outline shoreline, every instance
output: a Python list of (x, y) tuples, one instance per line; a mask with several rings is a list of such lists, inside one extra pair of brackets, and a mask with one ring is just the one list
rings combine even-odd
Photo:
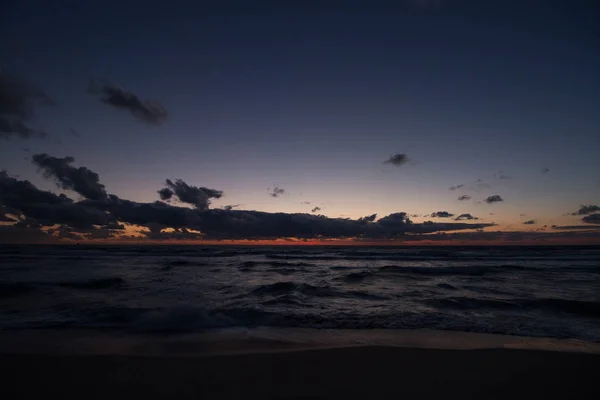
[(0, 355), (69, 355), (94, 356), (99, 355), (116, 356), (184, 357), (274, 353), (326, 349), (373, 347), (450, 350), (492, 350), (496, 349), (540, 351), (571, 353), (583, 353), (600, 355), (600, 343), (579, 340), (505, 335), (501, 334), (421, 329), (414, 330), (362, 329), (325, 329), (257, 327), (253, 328), (224, 328), (195, 333), (148, 333), (93, 329), (42, 329), (0, 330)]

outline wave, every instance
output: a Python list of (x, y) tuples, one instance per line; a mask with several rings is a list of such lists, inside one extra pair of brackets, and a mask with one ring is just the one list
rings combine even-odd
[[(253, 290), (251, 294), (265, 296), (282, 296), (292, 294), (305, 296), (306, 298), (323, 297), (354, 298), (358, 298), (370, 300), (383, 300), (389, 298), (384, 296), (366, 292), (353, 290), (349, 291), (343, 291), (328, 287), (316, 286), (304, 283), (284, 282), (278, 282), (270, 284), (263, 285)], [(310, 300), (306, 300), (299, 305), (303, 305)]]
[(495, 274), (516, 271), (539, 271), (540, 268), (530, 266), (510, 265), (479, 266), (475, 265), (471, 266), (459, 266), (437, 267), (410, 267), (390, 265), (388, 266), (379, 267), (379, 271), (387, 273), (424, 275), (440, 276), (449, 275), (461, 275), (482, 276), (488, 274)]
[(481, 299), (466, 297), (448, 297), (446, 298), (441, 298), (425, 300), (425, 304), (439, 308), (462, 310), (478, 309), (513, 310), (536, 310), (548, 312), (563, 312), (583, 316), (592, 317), (596, 317), (600, 316), (600, 303), (596, 302), (555, 298), (523, 299)]
[(123, 285), (125, 282), (122, 278), (116, 277), (108, 277), (106, 278), (92, 279), (84, 281), (71, 281), (59, 282), (54, 285), (58, 286), (71, 288), (84, 289), (104, 289), (111, 288)]
[(360, 282), (376, 274), (372, 271), (360, 271), (362, 272), (358, 272), (350, 273), (341, 278), (343, 279), (343, 280), (349, 283), (353, 283)]

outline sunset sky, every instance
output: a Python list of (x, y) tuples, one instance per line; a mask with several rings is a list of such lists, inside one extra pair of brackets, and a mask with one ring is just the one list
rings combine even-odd
[[(415, 242), (490, 241), (573, 243), (600, 243), (600, 179), (600, 3), (594, 0), (502, 1), (435, 0), (377, 1), (238, 1), (145, 3), (120, 1), (25, 1), (10, 1), (1, 13), (0, 26), (0, 171), (0, 241), (53, 241), (60, 238), (108, 240), (270, 240), (293, 237), (309, 240), (330, 239)], [(39, 190), (68, 195), (73, 201), (55, 198), (46, 200), (23, 181), (27, 180)]]

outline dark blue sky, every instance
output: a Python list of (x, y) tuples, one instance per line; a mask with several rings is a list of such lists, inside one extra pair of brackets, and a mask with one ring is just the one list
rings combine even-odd
[[(57, 106), (38, 109), (35, 124), (50, 133), (48, 139), (0, 141), (0, 167), (45, 189), (55, 189), (53, 182), (45, 181), (25, 157), (41, 151), (59, 157), (69, 156), (98, 173), (108, 192), (136, 201), (153, 201), (165, 178), (181, 178), (192, 184), (223, 190), (226, 196), (213, 205), (242, 204), (242, 208), (268, 211), (307, 212), (317, 204), (325, 215), (357, 217), (373, 213), (387, 214), (399, 211), (424, 214), (439, 210), (472, 214), (500, 223), (504, 229), (523, 229), (521, 213), (544, 224), (575, 224), (577, 220), (562, 215), (581, 204), (596, 203), (600, 196), (600, 72), (600, 3), (593, 1), (502, 1), (419, 0), (401, 2), (333, 1), (246, 2), (30, 1), (11, 2), (1, 18), (2, 67), (36, 84), (55, 98)], [(90, 79), (106, 79), (145, 99), (156, 99), (169, 111), (169, 119), (159, 127), (141, 123), (126, 112), (104, 105), (85, 91)], [(406, 153), (412, 161), (399, 167), (382, 163), (394, 153)], [(504, 204), (478, 203), (493, 193), (503, 196)], [(273, 199), (266, 189), (277, 184), (287, 192)], [(479, 178), (490, 187), (471, 190)], [(459, 194), (471, 194), (471, 201), (456, 201)], [(465, 184), (459, 191), (448, 191), (449, 185)], [(69, 133), (71, 127), (81, 134), (78, 138)]]

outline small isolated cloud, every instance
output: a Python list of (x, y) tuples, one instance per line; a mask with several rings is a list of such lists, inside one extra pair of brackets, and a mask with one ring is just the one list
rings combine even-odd
[(266, 189), (270, 191), (269, 195), (272, 197), (276, 198), (285, 193), (285, 190), (276, 185), (272, 188)]
[(233, 208), (237, 208), (241, 205), (240, 204), (237, 204), (233, 205), (225, 205), (223, 208), (224, 210), (229, 211), (235, 209)]
[(165, 182), (167, 187), (159, 190), (158, 192), (161, 199), (165, 201), (171, 200), (174, 196), (177, 197), (180, 202), (194, 205), (199, 210), (205, 211), (209, 208), (211, 198), (219, 199), (223, 196), (223, 192), (221, 191), (204, 187), (198, 187), (190, 185), (180, 179), (178, 179), (174, 182), (168, 179)]
[(32, 120), (35, 115), (35, 108), (40, 105), (54, 105), (53, 100), (46, 94), (40, 90), (10, 74), (0, 69), (0, 139), (10, 139), (13, 137), (18, 137), (22, 139), (39, 138), (48, 136), (44, 131), (33, 128), (28, 125), (28, 121)]
[(70, 128), (70, 134), (75, 137), (80, 137), (80, 135), (78, 131), (73, 128)]
[(543, 174), (545, 174), (551, 171), (550, 170), (550, 169), (546, 167), (543, 167), (545, 168), (541, 168), (543, 169), (541, 170)]
[(487, 197), (484, 201), (489, 204), (491, 204), (504, 201), (502, 197), (499, 195), (494, 195)]
[(32, 162), (39, 167), (45, 178), (54, 178), (58, 186), (63, 189), (72, 190), (78, 193), (84, 197), (91, 200), (101, 200), (107, 197), (104, 185), (100, 184), (98, 174), (85, 167), (75, 167), (70, 165), (75, 161), (73, 157), (56, 158), (44, 153), (32, 155)]
[(434, 218), (436, 217), (441, 218), (450, 218), (454, 216), (455, 215), (446, 211), (439, 211), (437, 212), (432, 212), (430, 216)]
[(463, 220), (477, 220), (480, 218), (476, 217), (475, 217), (468, 213), (465, 213), (460, 215), (454, 219), (458, 221)]
[(460, 201), (464, 201), (472, 199), (471, 198), (471, 196), (467, 195), (462, 195), (458, 197), (459, 202)]
[(495, 173), (494, 176), (496, 179), (501, 180), (508, 180), (512, 179), (512, 177), (506, 174), (502, 171), (498, 172), (500, 173)]
[(596, 205), (581, 205), (578, 211), (575, 212), (570, 215), (586, 215), (594, 213), (600, 211), (600, 207)]
[(308, 205), (312, 203), (309, 201), (304, 201), (299, 204), (304, 204)]
[(399, 154), (391, 155), (390, 158), (384, 161), (383, 164), (390, 164), (398, 167), (403, 165), (409, 161), (409, 159), (407, 155), (403, 153), (401, 154), (397, 153)]
[(523, 222), (523, 224), (528, 225), (532, 225), (537, 223), (537, 221), (535, 220), (530, 220)]
[(118, 86), (108, 82), (97, 83), (92, 81), (88, 88), (88, 92), (93, 95), (98, 97), (100, 101), (113, 107), (128, 111), (136, 118), (141, 121), (155, 125), (163, 124), (168, 118), (168, 112), (162, 104), (154, 100), (143, 100), (133, 93), (129, 92)]
[(313, 213), (318, 212), (316, 211), (321, 211), (321, 208), (317, 206), (318, 207), (314, 207), (311, 211)]
[(485, 189), (489, 189), (491, 186), (487, 183), (485, 183), (482, 179), (478, 179), (475, 183), (471, 188), (471, 190), (473, 190), (477, 192), (479, 192)]
[(454, 191), (463, 187), (464, 187), (464, 184), (458, 184), (460, 185), (451, 186), (450, 185), (449, 190)]
[(592, 215), (588, 215), (583, 218), (582, 219), (583, 222), (591, 224), (600, 224), (600, 214), (590, 214)]

